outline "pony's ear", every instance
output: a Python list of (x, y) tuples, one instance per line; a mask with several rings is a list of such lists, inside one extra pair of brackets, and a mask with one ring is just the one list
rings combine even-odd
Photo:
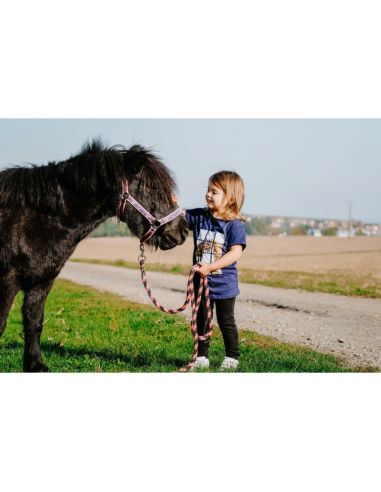
[(138, 145), (135, 145), (125, 152), (124, 157), (124, 161), (127, 169), (130, 173), (134, 174), (138, 174), (144, 165), (148, 158), (148, 153), (143, 147)]

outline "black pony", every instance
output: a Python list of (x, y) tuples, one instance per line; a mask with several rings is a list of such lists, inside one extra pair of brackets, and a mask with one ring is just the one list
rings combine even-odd
[[(13, 167), (0, 172), (0, 337), (4, 331), (8, 314), (18, 290), (24, 291), (24, 300), (22, 309), (25, 341), (24, 358), (24, 371), (33, 372), (48, 371), (41, 358), (40, 339), (43, 323), (45, 301), (55, 279), (79, 242), (104, 220), (116, 215), (120, 198), (123, 180), (128, 180), (130, 193), (154, 216), (161, 218), (177, 208), (173, 200), (175, 184), (170, 172), (156, 156), (140, 146), (134, 146), (127, 150), (121, 146), (106, 148), (99, 140), (83, 146), (80, 153), (62, 162), (50, 162), (45, 166)], [(185, 242), (188, 230), (183, 215), (161, 227), (147, 244), (165, 250)], [(147, 220), (128, 204), (122, 219), (136, 236), (141, 238), (149, 227)]]

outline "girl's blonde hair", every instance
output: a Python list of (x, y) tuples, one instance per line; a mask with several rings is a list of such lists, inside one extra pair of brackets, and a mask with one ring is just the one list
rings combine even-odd
[(244, 199), (244, 184), (240, 175), (232, 171), (221, 171), (216, 173), (209, 178), (209, 182), (224, 192), (226, 201), (223, 209), (221, 212), (221, 217), (225, 220), (232, 220), (237, 218), (246, 222), (246, 218), (239, 213), (243, 205)]

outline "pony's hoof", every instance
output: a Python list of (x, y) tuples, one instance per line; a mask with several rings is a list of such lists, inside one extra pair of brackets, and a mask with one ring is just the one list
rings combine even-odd
[(49, 372), (49, 370), (47, 366), (41, 361), (31, 361), (33, 362), (24, 363), (24, 372), (31, 372), (35, 373), (40, 372)]

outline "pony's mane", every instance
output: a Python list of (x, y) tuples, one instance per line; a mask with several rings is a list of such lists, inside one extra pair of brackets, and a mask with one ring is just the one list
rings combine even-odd
[(152, 153), (138, 146), (127, 149), (121, 145), (106, 147), (99, 138), (85, 144), (78, 154), (72, 156), (65, 161), (58, 162), (52, 161), (44, 165), (30, 164), (26, 166), (16, 166), (0, 171), (0, 207), (31, 207), (46, 212), (57, 211), (62, 205), (63, 197), (62, 193), (65, 188), (82, 196), (94, 194), (100, 191), (119, 193), (121, 180), (129, 175), (123, 164), (123, 156), (128, 157), (128, 153), (142, 152), (144, 156), (144, 164), (139, 176), (139, 193), (151, 193), (152, 197), (158, 193), (161, 199), (170, 203), (172, 193), (175, 188), (175, 183), (172, 175), (168, 168)]
[(142, 169), (139, 176), (139, 194), (145, 196), (150, 195), (161, 201), (167, 202), (167, 205), (173, 205), (173, 194), (176, 189), (176, 185), (174, 177), (172, 173), (162, 161), (148, 150), (149, 151), (145, 151), (145, 164)]

